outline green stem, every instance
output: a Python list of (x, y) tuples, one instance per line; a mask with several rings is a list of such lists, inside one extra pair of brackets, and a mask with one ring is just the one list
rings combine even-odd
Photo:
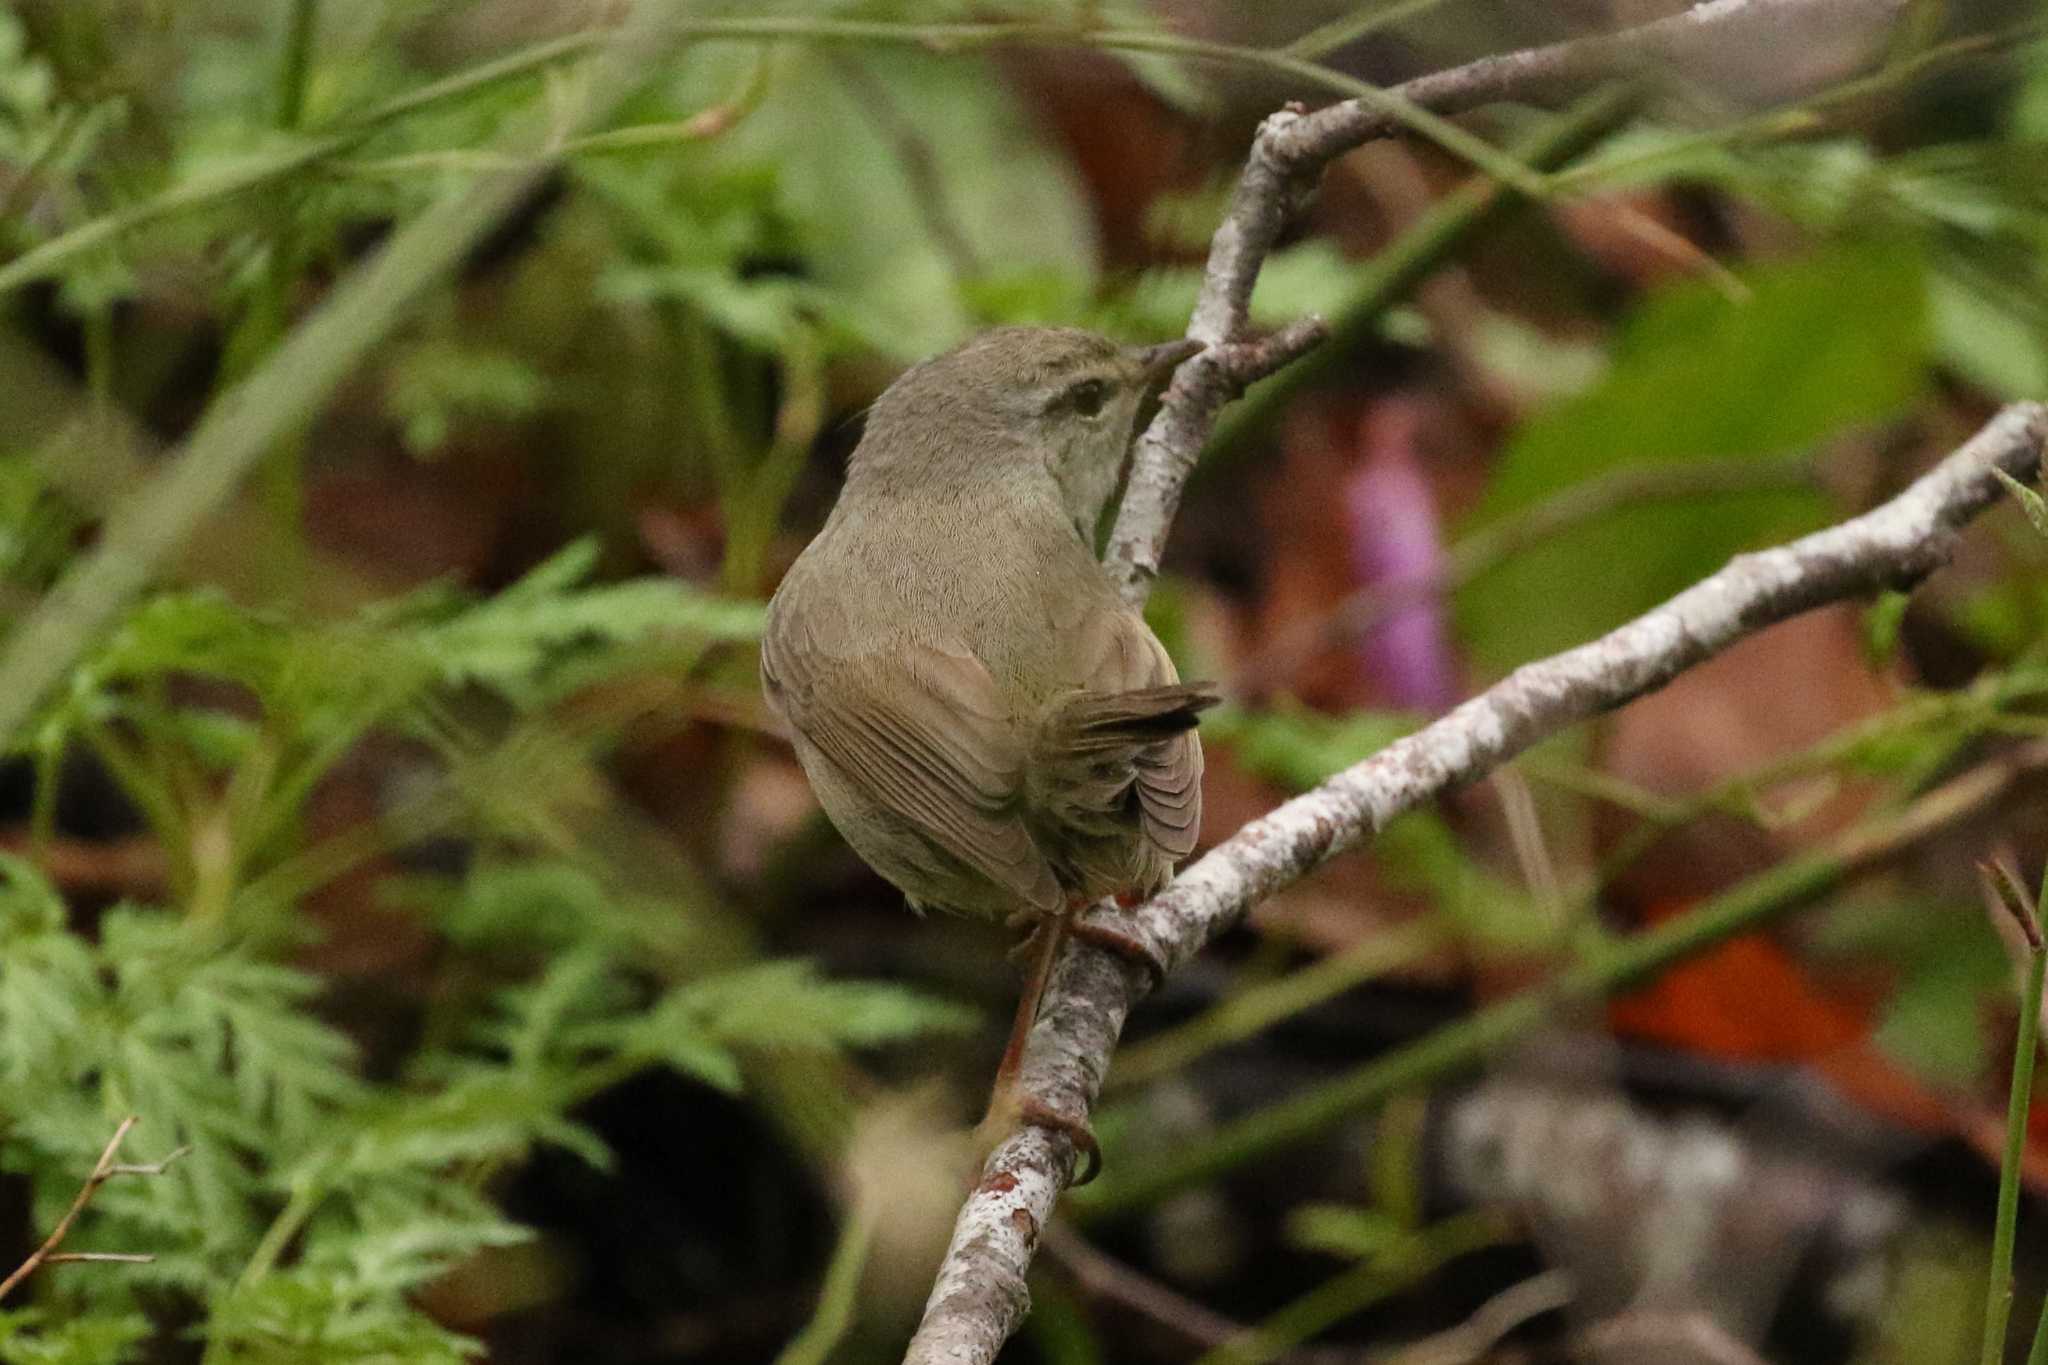
[(1138, 1208), (1270, 1152), (1307, 1140), (1352, 1116), (1375, 1108), (1397, 1093), (1473, 1066), (1494, 1051), (1524, 1037), (1560, 1011), (1612, 996), (1736, 936), (1764, 927), (1847, 880), (2000, 798), (2024, 772), (2048, 765), (2048, 747), (2034, 746), (1973, 769), (1895, 813), (1864, 823), (1811, 852), (1750, 878), (1686, 914), (1637, 935), (1565, 971), (1554, 982), (1522, 992), (1292, 1099), (1225, 1125), (1179, 1154), (1167, 1153), (1142, 1163), (1107, 1161), (1105, 1178), (1068, 1196), (1078, 1215), (1089, 1219)]
[(61, 742), (52, 743), (39, 740), (33, 747), (34, 772), (30, 818), (30, 858), (39, 861), (46, 857), (55, 836), (58, 796), (63, 774), (65, 747)]
[(1409, 1241), (1391, 1252), (1366, 1259), (1281, 1308), (1249, 1332), (1217, 1346), (1200, 1357), (1195, 1365), (1263, 1365), (1358, 1312), (1395, 1294), (1457, 1258), (1500, 1242), (1504, 1231), (1498, 1216), (1485, 1212), (1460, 1215), (1413, 1234)]
[(823, 1278), (819, 1304), (812, 1319), (778, 1356), (775, 1365), (825, 1365), (833, 1358), (856, 1317), (859, 1288), (878, 1221), (871, 1199), (859, 1198), (850, 1213)]
[(1369, 936), (1352, 947), (1270, 982), (1238, 992), (1184, 1025), (1120, 1051), (1106, 1084), (1106, 1090), (1129, 1090), (1178, 1071), (1197, 1058), (1221, 1046), (1246, 1039), (1363, 982), (1416, 961), (1438, 943), (1438, 935), (1425, 925), (1406, 925)]
[(1618, 153), (1605, 161), (1596, 160), (1549, 177), (1552, 193), (1579, 192), (1633, 183), (1660, 165), (1675, 162), (1683, 166), (1689, 157), (1701, 150), (1778, 137), (1811, 136), (1826, 130), (1821, 112), (1879, 94), (1970, 58), (1987, 55), (2012, 55), (2016, 45), (2039, 33), (2044, 21), (2036, 17), (1989, 33), (1970, 35), (1925, 50), (1864, 77), (1838, 84), (1811, 98), (1771, 109), (1735, 123), (1703, 130), (1694, 135), (1661, 143), (1651, 152)]
[(297, 130), (303, 122), (312, 43), (317, 23), (319, 0), (289, 0), (290, 6), (275, 87), (275, 118), (277, 127), (287, 132)]
[(308, 1179), (296, 1183), (285, 1205), (266, 1230), (237, 1281), (237, 1288), (250, 1286), (268, 1276), (275, 1268), (285, 1251), (304, 1228), (327, 1196), (324, 1182)]
[[(264, 1232), (231, 1292), (243, 1290), (267, 1277), (325, 1199), (327, 1190), (323, 1181), (309, 1177), (295, 1182), (286, 1203)], [(209, 1337), (201, 1357), (201, 1365), (216, 1365), (227, 1356), (218, 1338)]]
[[(2007, 1124), (1988, 1286), (1984, 1335), (1980, 1355), (1981, 1365), (1998, 1365), (2003, 1360), (2014, 1291), (2012, 1272), (2021, 1179), (2036, 1064), (2044, 975), (2048, 970), (2048, 953), (2037, 944), (2029, 951), (2009, 1093)], [(2034, 1349), (2041, 1346), (2038, 1332)]]
[[(2048, 954), (2036, 948), (2030, 967), (2027, 995), (2022, 999), (2023, 1017), (2020, 1025), (2024, 1030), (2030, 1021), (2037, 1031), (2043, 1002), (2043, 963), (2048, 960)], [(2048, 1297), (2044, 1299), (2026, 1365), (2048, 1365)], [(2006, 1161), (2001, 1173), (2001, 1205), (2004, 1201), (2006, 1172), (2016, 1169), (2019, 1164), (2013, 1153), (2011, 1116), (2009, 1112)], [(2044, 865), (2042, 882), (2034, 903), (2034, 919), (2038, 932), (2040, 909), (2048, 904), (2048, 865)], [(2026, 1071), (2030, 1081), (2034, 1070), (2034, 1054), (2028, 1050)], [(2014, 1082), (2017, 1087), (2019, 1069), (2016, 1064)]]
[(1350, 15), (1328, 22), (1288, 44), (1284, 50), (1299, 57), (1312, 58), (1325, 55), (1391, 25), (1419, 15), (1442, 4), (1446, 0), (1393, 0), (1361, 14)]
[[(275, 584), (289, 601), (303, 588), (306, 572), (306, 550), (303, 534), (304, 500), (303, 479), (304, 433), (302, 428), (281, 438), (272, 454), (259, 466), (260, 495), (276, 540), (270, 562)], [(300, 251), (294, 196), (280, 195), (273, 208), (268, 258), (252, 309), (244, 324), (243, 361), (247, 368), (271, 351), (288, 328), (291, 290), (298, 274)], [(303, 123), (313, 40), (320, 0), (291, 0), (278, 67), (275, 101), (276, 127), (289, 134)]]
[(1643, 822), (1629, 832), (1602, 861), (1593, 882), (1597, 886), (1609, 884), (1673, 829), (1717, 811), (1754, 822), (1756, 794), (1766, 788), (1811, 773), (1832, 769), (1881, 739), (1937, 734), (1943, 727), (1953, 727), (1957, 743), (1969, 742), (1992, 727), (2006, 709), (2048, 693), (2048, 678), (2031, 670), (2011, 670), (1984, 678), (1960, 693), (1921, 693), (1883, 713), (1833, 733), (1806, 750), (1774, 760), (1720, 782), (1693, 797), (1665, 802), (1643, 801), (1596, 780), (1562, 775), (1556, 765), (1537, 765), (1531, 774), (1623, 807), (1642, 817)]
[(720, 571), (722, 587), (735, 596), (751, 597), (762, 591), (761, 580), (766, 553), (785, 505), (827, 415), (828, 404), (822, 355), (814, 337), (800, 329), (782, 354), (779, 376), (783, 394), (765, 450), (735, 479), (719, 490), (727, 522), (725, 555)]

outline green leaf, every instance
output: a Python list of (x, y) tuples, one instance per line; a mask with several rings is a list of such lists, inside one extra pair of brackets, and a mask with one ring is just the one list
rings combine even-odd
[(323, 1146), (298, 1167), (301, 1172), (324, 1172), (325, 1178), (375, 1183), (413, 1172), (433, 1173), (447, 1167), (522, 1154), (536, 1142), (552, 1140), (567, 1123), (545, 1085), (529, 1082), (500, 1067), (478, 1067), (442, 1084), (431, 1093), (386, 1092), (355, 1109)]
[(446, 1330), (399, 1298), (374, 1295), (326, 1269), (294, 1269), (248, 1285), (237, 1285), (216, 1300), (204, 1333), (224, 1357), (242, 1365), (360, 1365), (364, 1362), (404, 1362), (408, 1365), (465, 1365), (481, 1353), (480, 1344)]
[(1993, 472), (2020, 505), (2033, 527), (2044, 537), (2048, 537), (2048, 501), (2044, 501), (2042, 495), (1994, 466)]
[(115, 1365), (134, 1359), (134, 1349), (151, 1335), (152, 1325), (140, 1312), (94, 1313), (58, 1318), (41, 1308), (0, 1309), (0, 1359), (11, 1365)]
[(2006, 960), (1995, 939), (1970, 941), (1960, 939), (1924, 956), (1889, 995), (1873, 1036), (1880, 1048), (1922, 1078), (1943, 1088), (1971, 1086), (1981, 1077), (1992, 1053), (1984, 1006), (2009, 987)]
[(1853, 970), (1868, 970), (1872, 959), (1896, 975), (1897, 983), (1886, 999), (1873, 1035), (1880, 1048), (1923, 1079), (1944, 1090), (1968, 1088), (1980, 1078), (1991, 1059), (1986, 1007), (2011, 997), (2011, 967), (2002, 943), (1979, 906), (1921, 901), (1886, 902), (1853, 897), (1828, 909), (1812, 941), (1818, 950)]
[(89, 1056), (89, 1033), (104, 994), (98, 965), (88, 943), (67, 931), (65, 907), (52, 886), (29, 863), (9, 853), (0, 855), (0, 971), (0, 1079), (17, 1093), (67, 1083)]
[(439, 452), (464, 419), (506, 420), (527, 417), (541, 411), (550, 396), (548, 381), (526, 358), (491, 346), (437, 339), (416, 343), (399, 352), (391, 365), (392, 380), (386, 403), (400, 422), (404, 442), (412, 453), (423, 456)]
[(2048, 632), (2048, 582), (2035, 575), (2019, 575), (1994, 583), (1968, 595), (1952, 608), (1953, 623), (1971, 645), (1994, 658), (2010, 662), (2031, 648)]
[[(1275, 327), (1311, 314), (1324, 314), (1336, 309), (1373, 273), (1371, 263), (1350, 259), (1334, 243), (1318, 238), (1274, 250), (1261, 268), (1250, 305), (1252, 319), (1258, 326)], [(1197, 267), (1152, 267), (1133, 277), (1104, 304), (1077, 313), (1088, 325), (1119, 334), (1138, 336), (1180, 336), (1199, 294), (1203, 272)], [(1078, 315), (1073, 307), (1062, 317), (1048, 307), (1018, 320), (1069, 322)]]
[(649, 1029), (638, 1034), (638, 1052), (650, 1060), (659, 1062), (728, 1094), (739, 1094), (744, 1088), (744, 1078), (738, 1058), (731, 1049), (713, 1040), (687, 1022), (678, 1022), (673, 1027), (657, 1032)]
[(1972, 381), (2006, 399), (2048, 398), (2048, 336), (2007, 299), (1996, 298), (1972, 282), (1944, 271), (1930, 279), (1929, 288), (1934, 331), (1942, 359)]
[(510, 587), (440, 625), (421, 632), (417, 641), (447, 684), (485, 684), (516, 700), (535, 697), (540, 673), (561, 654), (573, 647), (629, 645), (664, 632), (706, 641), (748, 641), (758, 638), (766, 610), (760, 603), (716, 598), (673, 579), (643, 579), (608, 585), (579, 586), (595, 564), (596, 544), (587, 540), (571, 545)]
[[(1709, 282), (1688, 282), (1652, 296), (1625, 327), (1604, 381), (1530, 419), (1509, 443), (1474, 522), (1493, 525), (1564, 489), (1627, 467), (1794, 453), (1845, 429), (1895, 414), (1922, 386), (1929, 347), (1925, 292), (1918, 257), (1900, 247), (1864, 244), (1747, 272), (1744, 298), (1731, 299)], [(1704, 576), (1745, 546), (1786, 537), (1819, 522), (1826, 510), (1816, 495), (1761, 491), (1686, 503), (1643, 502), (1522, 552), (1458, 594), (1459, 625), (1478, 656), (1495, 669), (1593, 637)]]
[(1871, 667), (1879, 670), (1889, 667), (1897, 652), (1904, 620), (1910, 603), (1909, 594), (1894, 590), (1883, 591), (1862, 616), (1864, 656)]
[[(673, 989), (631, 1032), (631, 1044), (651, 1056), (677, 1061), (676, 1040), (687, 1040), (684, 1055), (700, 1064), (718, 1049), (747, 1048), (817, 1050), (880, 1045), (937, 1033), (965, 1031), (976, 1024), (975, 1012), (894, 985), (827, 979), (808, 961), (785, 959), (738, 969)], [(713, 1062), (708, 1070), (720, 1073), (723, 1065)]]
[(1355, 1260), (1365, 1260), (1380, 1256), (1408, 1242), (1414, 1231), (1381, 1211), (1334, 1204), (1307, 1204), (1295, 1209), (1288, 1215), (1286, 1229), (1289, 1242), (1303, 1249)]

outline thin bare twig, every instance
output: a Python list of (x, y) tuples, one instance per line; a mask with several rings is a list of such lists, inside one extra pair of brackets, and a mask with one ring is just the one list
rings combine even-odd
[[(1103, 1252), (1069, 1227), (1055, 1226), (1046, 1230), (1045, 1245), (1048, 1252), (1089, 1297), (1105, 1300), (1149, 1319), (1189, 1346), (1208, 1350), (1245, 1334), (1246, 1325), (1220, 1314)], [(1305, 1365), (1300, 1352), (1286, 1357), (1287, 1365)]]
[(1467, 1365), (1487, 1355), (1507, 1335), (1533, 1319), (1570, 1304), (1575, 1292), (1571, 1277), (1562, 1270), (1548, 1270), (1507, 1288), (1483, 1304), (1464, 1323), (1404, 1348), (1386, 1360), (1384, 1365)]
[(1763, 1358), (1730, 1334), (1725, 1328), (1704, 1312), (1660, 1313), (1629, 1311), (1598, 1323), (1578, 1335), (1571, 1358), (1634, 1360), (1646, 1358), (1687, 1359), (1702, 1365), (1767, 1365)]
[(2001, 858), (1979, 862), (1979, 869), (1999, 904), (2016, 924), (2029, 950), (2037, 954), (2043, 952), (2044, 946), (2038, 911), (2026, 890), (2020, 883), (2017, 876)]
[[(1269, 116), (1260, 127), (1223, 222), (1212, 240), (1204, 280), (1186, 335), (1210, 347), (1178, 369), (1157, 414), (1137, 444), (1126, 498), (1112, 533), (1106, 563), (1128, 600), (1140, 604), (1149, 591), (1185, 481), (1221, 410), (1247, 387), (1243, 354), (1253, 288), (1266, 256), (1332, 159), (1399, 128), (1385, 103), (1349, 99), (1309, 113), (1294, 105)], [(1549, 103), (1602, 81), (1656, 64), (1680, 68), (1697, 57), (1728, 56), (1735, 47), (1791, 46), (1881, 31), (1900, 0), (1707, 0), (1677, 15), (1626, 30), (1491, 57), (1408, 81), (1389, 92), (1407, 105), (1445, 114), (1504, 100)], [(1300, 330), (1282, 342), (1276, 334), (1267, 372), (1311, 348), (1318, 334)]]
[(143, 1253), (66, 1253), (57, 1251), (74, 1223), (106, 1181), (121, 1175), (159, 1175), (190, 1149), (182, 1146), (155, 1163), (123, 1163), (115, 1160), (123, 1140), (140, 1119), (131, 1115), (122, 1120), (67, 1210), (40, 1246), (0, 1283), (0, 1301), (44, 1264), (67, 1262), (89, 1262), (149, 1263), (154, 1255)]
[[(1353, 1346), (1302, 1346), (1275, 1357), (1276, 1365), (1465, 1365), (1481, 1358), (1509, 1333), (1538, 1316), (1567, 1305), (1574, 1294), (1569, 1275), (1553, 1269), (1516, 1284), (1485, 1302), (1463, 1323), (1402, 1347), (1390, 1354)], [(1088, 1296), (1107, 1301), (1145, 1317), (1187, 1344), (1208, 1350), (1245, 1337), (1251, 1329), (1210, 1309), (1103, 1252), (1070, 1228), (1055, 1225), (1046, 1232), (1045, 1250)]]

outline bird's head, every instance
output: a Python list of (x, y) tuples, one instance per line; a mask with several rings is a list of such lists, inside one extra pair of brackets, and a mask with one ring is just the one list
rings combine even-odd
[(1142, 404), (1201, 343), (1182, 340), (1150, 346), (1125, 346), (1083, 329), (1007, 327), (984, 332), (954, 350), (912, 368), (896, 380), (874, 405), (863, 441), (853, 460), (853, 473), (888, 487), (920, 486), (930, 480), (994, 480), (1043, 491), (1047, 479), (1079, 535), (1093, 547), (1100, 515), (1117, 487)]

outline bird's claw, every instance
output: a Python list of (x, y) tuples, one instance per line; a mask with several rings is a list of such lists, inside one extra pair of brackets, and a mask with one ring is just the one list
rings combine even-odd
[(1018, 1098), (1018, 1121), (1064, 1134), (1072, 1142), (1082, 1162), (1071, 1183), (1071, 1188), (1089, 1184), (1100, 1172), (1102, 1165), (1100, 1144), (1087, 1121), (1060, 1112), (1042, 1100), (1026, 1095)]
[(1075, 918), (1067, 930), (1072, 937), (1138, 965), (1148, 973), (1150, 990), (1156, 991), (1163, 983), (1168, 971), (1167, 965), (1160, 956), (1147, 942), (1132, 934), (1095, 920)]

